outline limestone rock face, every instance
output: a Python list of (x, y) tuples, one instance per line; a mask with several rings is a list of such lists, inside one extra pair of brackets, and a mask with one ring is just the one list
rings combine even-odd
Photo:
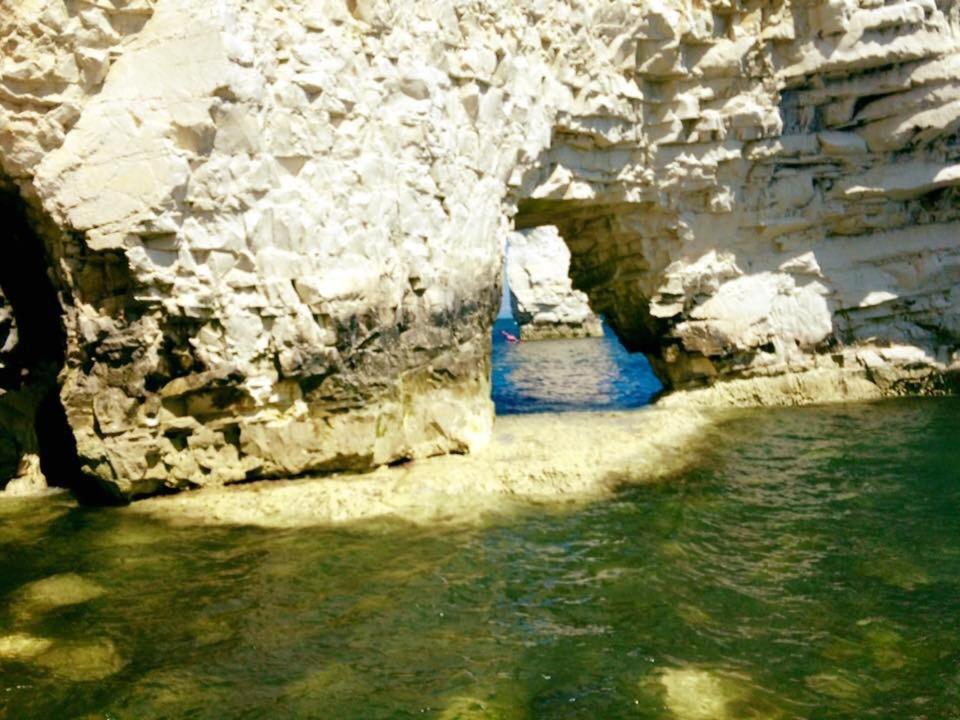
[(360, 469), (404, 458), (471, 449), (490, 434), (489, 331), (497, 305), (503, 243), (510, 229), (554, 225), (571, 248), (573, 279), (631, 348), (647, 352), (668, 386), (680, 389), (729, 380), (828, 370), (861, 374), (886, 393), (942, 390), (957, 367), (960, 340), (959, 237), (960, 13), (955, 0), (806, 0), (759, 2), (460, 0), (111, 0), (0, 0), (0, 188), (16, 187), (61, 309), (60, 396), (83, 476), (102, 491), (122, 499), (177, 488), (326, 470)]
[(519, 326), (522, 338), (528, 340), (563, 338), (596, 337), (604, 335), (600, 319), (592, 312), (585, 294), (573, 288), (569, 275), (570, 252), (555, 226), (541, 226), (536, 228), (509, 234), (507, 248), (507, 274), (513, 315)]
[(957, 232), (956, 131), (960, 123), (957, 83), (957, 2), (863, 2), (744, 3), (737, 11), (725, 3), (652, 3), (636, 10), (637, 26), (616, 36), (631, 49), (621, 51), (622, 84), (605, 86), (600, 79), (580, 88), (571, 110), (559, 112), (550, 149), (514, 196), (519, 198), (518, 226), (556, 224), (573, 252), (573, 278), (631, 348), (647, 352), (667, 386), (683, 389), (727, 380), (823, 371), (862, 374), (883, 394), (942, 391), (957, 381), (960, 250)]

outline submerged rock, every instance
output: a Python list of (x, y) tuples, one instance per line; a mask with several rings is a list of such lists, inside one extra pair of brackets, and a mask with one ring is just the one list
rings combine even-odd
[(467, 696), (461, 696), (451, 699), (438, 716), (439, 720), (524, 720), (526, 714), (520, 708), (513, 709), (501, 707), (494, 703)]
[(743, 692), (727, 680), (707, 671), (692, 668), (668, 669), (661, 672), (660, 680), (665, 690), (666, 705), (678, 720), (723, 720), (730, 717), (729, 704), (740, 697)]
[(309, 671), (302, 677), (288, 684), (283, 690), (281, 704), (297, 715), (308, 715), (321, 706), (330, 710), (356, 703), (367, 697), (370, 691), (364, 674), (344, 663), (328, 663), (320, 669)]
[(53, 641), (46, 638), (37, 637), (22, 633), (17, 633), (12, 635), (0, 636), (0, 659), (18, 661), (28, 661), (45, 652), (53, 645)]
[[(506, 680), (501, 672), (499, 679), (488, 684), (482, 682), (464, 687), (458, 692), (431, 703), (432, 708), (440, 707), (437, 717), (442, 720), (531, 720), (534, 714), (531, 709), (531, 701), (530, 688), (515, 680)], [(463, 673), (465, 681), (468, 677), (475, 679), (471, 673)]]
[(660, 671), (658, 677), (664, 696), (665, 705), (676, 720), (775, 720), (783, 715), (766, 700), (760, 697), (747, 681), (734, 675), (723, 675), (703, 668), (687, 667), (683, 668), (667, 668)]
[[(906, 640), (899, 632), (886, 621), (876, 618), (869, 618), (857, 623), (858, 637), (843, 637), (837, 638), (824, 648), (821, 654), (841, 667), (850, 666), (851, 663), (871, 663), (882, 670), (897, 671), (916, 661)], [(821, 683), (825, 689), (831, 685), (828, 678), (817, 676), (811, 683)]]
[(12, 606), (14, 614), (19, 617), (27, 617), (45, 612), (56, 608), (84, 603), (102, 596), (106, 591), (103, 587), (75, 573), (65, 573), (52, 576), (29, 584), (19, 589), (14, 595)]
[(899, 632), (887, 625), (872, 624), (865, 628), (864, 635), (866, 641), (870, 648), (874, 663), (879, 667), (885, 670), (897, 670), (903, 668), (908, 662), (905, 639)]
[(33, 662), (63, 679), (77, 682), (101, 680), (120, 671), (126, 663), (112, 641), (107, 638), (93, 641), (56, 644), (50, 649), (37, 656)]
[(678, 615), (688, 624), (698, 626), (708, 626), (716, 620), (707, 612), (701, 608), (689, 603), (680, 603), (676, 609)]
[(874, 562), (862, 564), (862, 574), (878, 579), (887, 584), (906, 591), (912, 591), (931, 582), (930, 573), (911, 560), (888, 553), (879, 555)]
[(48, 531), (50, 525), (70, 511), (76, 504), (66, 493), (59, 493), (54, 496), (0, 497), (0, 543), (12, 542), (27, 543), (41, 539)]
[(830, 671), (808, 676), (805, 680), (806, 685), (812, 690), (819, 694), (838, 700), (849, 701), (860, 701), (868, 694), (863, 685), (854, 678), (841, 671)]
[(0, 636), (0, 660), (5, 660), (36, 665), (64, 679), (72, 681), (90, 681), (102, 679), (119, 671), (126, 664), (112, 640), (106, 639), (90, 641), (57, 641), (47, 638), (37, 637), (22, 633)]

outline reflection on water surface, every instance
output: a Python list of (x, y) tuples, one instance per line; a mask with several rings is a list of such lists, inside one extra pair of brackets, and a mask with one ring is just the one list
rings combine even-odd
[(625, 489), (612, 500), (572, 511), (541, 506), (483, 527), (431, 530), (387, 523), (334, 530), (267, 531), (247, 528), (172, 528), (120, 510), (91, 510), (41, 503), (0, 504), (0, 716), (7, 718), (527, 718), (784, 719), (951, 718), (960, 704), (960, 453), (956, 432), (960, 401), (952, 399), (748, 412), (710, 432), (709, 454), (673, 482)]

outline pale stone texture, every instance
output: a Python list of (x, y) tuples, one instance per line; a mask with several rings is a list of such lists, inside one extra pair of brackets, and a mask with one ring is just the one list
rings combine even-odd
[(626, 482), (654, 482), (674, 476), (695, 460), (714, 439), (713, 428), (727, 417), (728, 410), (654, 407), (638, 412), (520, 414), (498, 419), (491, 444), (467, 457), (437, 457), (362, 474), (251, 483), (154, 498), (121, 510), (183, 524), (236, 525), (288, 528), (338, 524), (393, 516), (414, 524), (484, 524), (494, 515), (509, 515), (553, 503), (585, 503), (608, 497)]
[(590, 309), (586, 295), (572, 287), (570, 276), (570, 251), (554, 226), (542, 226), (528, 230), (510, 233), (507, 243), (507, 274), (513, 317), (519, 325), (522, 339), (529, 340), (592, 337), (603, 336), (602, 322)]
[(710, 2), (391, 0), (119, 0), (95, 5), (64, 0), (0, 0), (0, 184), (15, 183), (43, 242), (63, 308), (66, 354), (60, 393), (86, 478), (121, 499), (177, 488), (328, 470), (363, 469), (394, 460), (475, 448), (490, 435), (489, 332), (497, 304), (503, 242), (512, 226), (555, 225), (571, 247), (573, 279), (631, 348), (647, 352), (667, 386), (676, 389), (814, 372), (856, 375), (884, 394), (945, 391), (960, 362), (960, 242), (958, 238), (960, 17), (954, 0)]

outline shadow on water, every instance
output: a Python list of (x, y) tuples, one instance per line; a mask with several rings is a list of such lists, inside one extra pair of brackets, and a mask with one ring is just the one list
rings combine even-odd
[(588, 410), (632, 409), (649, 404), (663, 388), (643, 354), (633, 354), (626, 351), (608, 327), (603, 338), (538, 341), (511, 344), (503, 338), (501, 331), (519, 334), (516, 322), (508, 319), (498, 319), (494, 328), (493, 349), (493, 397), (498, 415), (510, 414)]

